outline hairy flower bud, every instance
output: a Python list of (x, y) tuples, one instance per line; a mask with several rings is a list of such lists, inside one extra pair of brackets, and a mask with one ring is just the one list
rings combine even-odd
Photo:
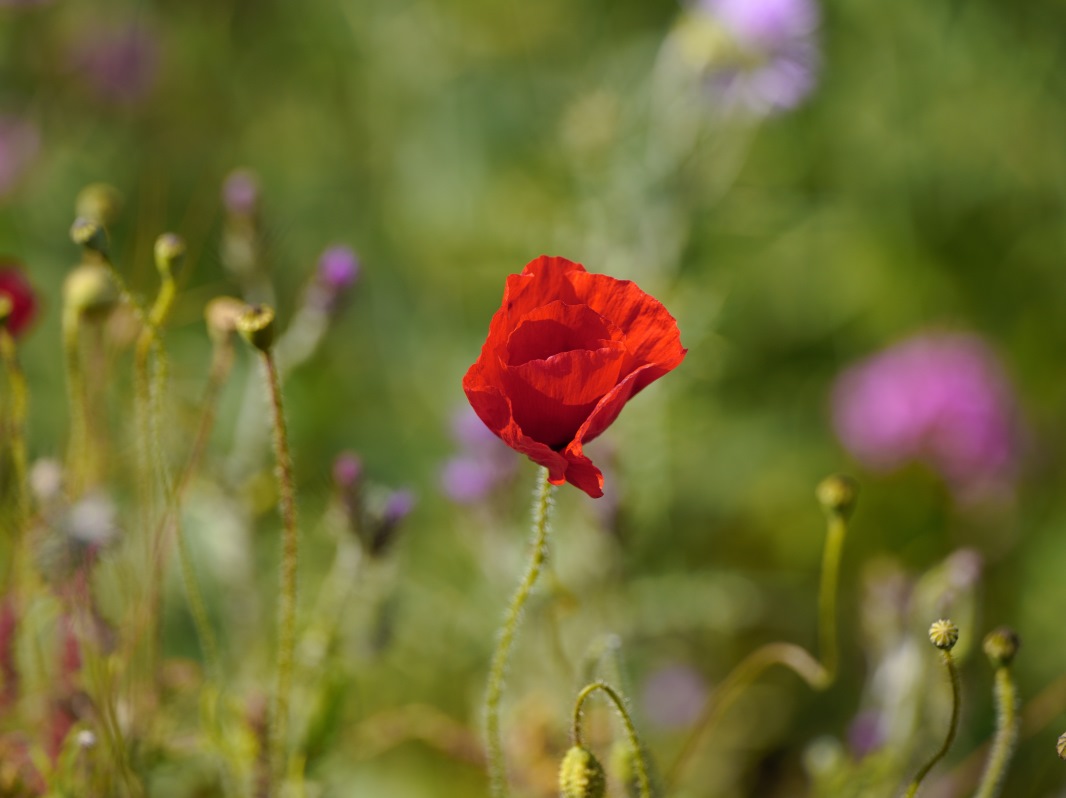
[(85, 217), (77, 217), (70, 229), (70, 236), (72, 241), (90, 251), (106, 256), (108, 251), (108, 237), (105, 228), (99, 221)]
[(602, 798), (606, 791), (606, 779), (604, 771), (597, 759), (586, 748), (576, 745), (569, 749), (562, 761), (559, 774), (559, 785), (562, 798)]
[(75, 212), (78, 217), (92, 220), (104, 227), (111, 227), (118, 219), (122, 204), (122, 195), (115, 187), (105, 183), (98, 182), (87, 185), (78, 193), (75, 204)]
[(1062, 733), (1057, 740), (1056, 749), (1060, 759), (1066, 760), (1066, 733)]
[(945, 651), (949, 651), (954, 647), (958, 640), (959, 632), (958, 628), (950, 619), (940, 619), (933, 623), (929, 630), (929, 639), (937, 648)]
[(236, 320), (237, 329), (246, 341), (261, 352), (269, 352), (274, 342), (274, 310), (266, 305), (249, 306)]
[(63, 289), (64, 305), (65, 309), (76, 314), (92, 317), (102, 316), (110, 311), (119, 300), (119, 290), (108, 267), (99, 263), (83, 263), (73, 269), (64, 281)]
[(850, 477), (838, 474), (829, 476), (820, 482), (816, 489), (816, 496), (826, 512), (846, 519), (850, 517), (854, 511), (859, 491), (858, 483)]
[(1013, 660), (1020, 645), (1020, 641), (1016, 632), (1008, 627), (1000, 627), (989, 633), (983, 641), (983, 649), (995, 668), (1009, 666)]
[(156, 239), (154, 250), (155, 261), (157, 269), (164, 278), (172, 277), (174, 272), (180, 265), (186, 255), (186, 244), (182, 237), (173, 233), (164, 233)]

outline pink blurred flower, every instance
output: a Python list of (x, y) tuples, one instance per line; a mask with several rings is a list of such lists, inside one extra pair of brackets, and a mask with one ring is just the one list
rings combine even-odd
[(19, 337), (33, 322), (38, 312), (38, 302), (37, 295), (17, 262), (0, 257), (0, 295), (10, 304), (5, 324), (12, 337)]
[(909, 462), (923, 462), (939, 473), (961, 500), (1008, 490), (1014, 481), (1019, 459), (1020, 432), (1013, 391), (1000, 362), (980, 338), (967, 334), (938, 333), (915, 336), (853, 365), (839, 377), (833, 390), (833, 420), (838, 437), (855, 458), (873, 470), (892, 471)]
[(441, 468), (440, 482), (443, 492), (454, 502), (460, 504), (474, 504), (484, 499), (515, 474), (518, 462), (512, 450), (495, 436), (469, 407), (463, 407), (453, 416), (451, 428), (453, 438), (459, 446), (460, 452), (447, 460)]
[(100, 29), (81, 37), (72, 57), (72, 65), (86, 83), (101, 99), (115, 103), (134, 103), (148, 95), (156, 83), (159, 63), (159, 43), (156, 35), (142, 25), (135, 23)]
[(0, 116), (0, 199), (12, 192), (38, 153), (40, 142), (38, 130), (31, 122), (12, 116)]
[(816, 0), (699, 0), (696, 9), (714, 20), (730, 40), (732, 46), (710, 67), (709, 84), (727, 107), (740, 108), (758, 115), (771, 114), (798, 107), (816, 86), (821, 57), (817, 39), (820, 14)]

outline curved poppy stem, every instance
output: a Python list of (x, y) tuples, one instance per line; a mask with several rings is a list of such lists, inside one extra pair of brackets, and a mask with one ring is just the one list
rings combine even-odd
[(936, 764), (946, 755), (954, 740), (958, 728), (960, 709), (960, 684), (959, 675), (952, 655), (950, 650), (941, 650), (942, 660), (950, 680), (952, 691), (952, 712), (947, 734), (941, 747), (933, 756), (918, 772), (909, 786), (905, 794), (905, 798), (912, 798), (916, 795), (921, 783)]
[(991, 752), (975, 798), (993, 798), (1000, 794), (1010, 759), (1017, 741), (1019, 729), (1019, 719), (1017, 709), (1017, 694), (1009, 666), (1003, 665), (996, 669), (994, 694), (997, 711), (997, 728)]
[(579, 693), (575, 701), (572, 724), (573, 745), (583, 747), (582, 734), (582, 711), (585, 700), (596, 690), (604, 691), (614, 705), (624, 725), (632, 751), (641, 798), (651, 798), (651, 783), (642, 745), (626, 706), (626, 702), (618, 692), (605, 682), (600, 681), (587, 684)]
[(523, 608), (532, 591), (546, 558), (552, 486), (548, 479), (548, 469), (542, 468), (539, 474), (532, 511), (534, 540), (532, 554), (526, 571), (508, 606), (498, 637), (490, 671), (485, 701), (487, 745), (491, 795), (495, 798), (504, 798), (508, 793), (504, 755), (500, 738), (499, 707), (510, 653), (518, 628)]

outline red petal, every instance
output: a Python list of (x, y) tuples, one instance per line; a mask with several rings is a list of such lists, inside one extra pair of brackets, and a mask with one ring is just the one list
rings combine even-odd
[(607, 342), (624, 340), (625, 334), (610, 321), (584, 305), (569, 305), (559, 301), (553, 301), (533, 310), (520, 319), (509, 335), (506, 345), (507, 354), (506, 361), (509, 365), (517, 366), (532, 360), (544, 359), (560, 353), (576, 350), (592, 350), (600, 348)]

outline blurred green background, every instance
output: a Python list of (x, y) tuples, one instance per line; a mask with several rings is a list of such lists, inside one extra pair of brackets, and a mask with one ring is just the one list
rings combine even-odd
[[(776, 673), (701, 757), (700, 774), (677, 795), (797, 795), (811, 791), (810, 743), (823, 735), (844, 738), (876, 665), (860, 629), (870, 582), (886, 567), (913, 581), (961, 546), (977, 550), (985, 564), (968, 638), (1009, 622), (1025, 642), (1016, 669), (1025, 700), (1066, 673), (1062, 575), (1066, 570), (1064, 475), (1066, 180), (1066, 7), (1056, 2), (823, 2), (817, 39), (822, 59), (815, 90), (800, 107), (764, 117), (729, 110), (699, 76), (671, 61), (672, 46), (693, 9), (631, 0), (364, 0), (360, 2), (91, 2), (0, 7), (0, 115), (35, 125), (40, 144), (0, 200), (0, 251), (20, 257), (44, 299), (44, 315), (20, 352), (31, 384), (31, 455), (61, 456), (68, 427), (59, 335), (62, 278), (78, 256), (67, 236), (78, 189), (99, 180), (122, 191), (125, 210), (111, 232), (115, 260), (136, 293), (154, 294), (151, 243), (165, 229), (185, 235), (191, 251), (167, 338), (174, 419), (193, 418), (210, 358), (201, 312), (209, 298), (238, 290), (220, 263), (223, 179), (239, 166), (259, 175), (265, 249), (284, 327), (327, 244), (348, 243), (362, 258), (361, 281), (318, 351), (287, 379), (286, 394), (303, 515), (309, 528), (328, 502), (331, 461), (344, 448), (359, 452), (372, 481), (413, 490), (418, 500), (372, 599), (387, 603), (388, 645), (357, 646), (364, 610), (352, 607), (348, 647), (338, 653), (338, 716), (323, 753), (309, 760), (308, 782), (323, 795), (480, 795), (486, 782), (478, 767), (411, 734), (375, 751), (374, 714), (424, 704), (480, 740), (480, 701), (496, 623), (523, 557), (530, 464), (488, 505), (457, 507), (440, 492), (439, 468), (456, 449), (448, 425), (465, 402), (459, 381), (477, 354), (506, 277), (541, 253), (562, 255), (616, 277), (634, 279), (675, 313), (689, 354), (682, 367), (636, 399), (592, 452), (608, 473), (610, 514), (568, 486), (558, 491), (556, 569), (519, 640), (504, 725), (535, 738), (545, 724), (547, 772), (553, 772), (576, 682), (551, 651), (554, 616), (563, 660), (575, 663), (600, 632), (619, 633), (641, 723), (640, 685), (662, 664), (684, 663), (712, 686), (756, 644), (779, 638), (813, 646), (822, 522), (812, 489), (828, 472), (849, 471), (864, 485), (843, 565), (842, 681), (826, 695), (812, 695), (792, 676)], [(970, 330), (985, 338), (1013, 381), (1024, 426), (1023, 467), (1013, 500), (962, 508), (933, 471), (917, 466), (883, 475), (852, 461), (833, 433), (829, 403), (834, 377), (852, 361), (926, 329)], [(1023, 738), (1005, 795), (1061, 795), (1066, 778), (1051, 749), (1066, 720), (1066, 702), (1050, 700), (1047, 720)], [(969, 794), (958, 765), (992, 733), (991, 670), (979, 655), (964, 660), (965, 726), (942, 772), (941, 795)], [(119, 30), (142, 37), (145, 84), (109, 97), (80, 54)], [(276, 521), (265, 503), (247, 557), (264, 600), (272, 594)], [(224, 462), (240, 415), (241, 381), (257, 376), (241, 356), (210, 449), (215, 463)], [(330, 561), (332, 542), (309, 534), (302, 573), (307, 609)], [(198, 656), (178, 591), (170, 607), (174, 656)], [(515, 783), (534, 796), (537, 740), (522, 739)], [(647, 743), (666, 766), (684, 731), (648, 727)], [(906, 636), (921, 643), (930, 620), (905, 601)], [(206, 564), (208, 591), (220, 603), (242, 601)], [(158, 778), (157, 794), (193, 794), (178, 775)], [(900, 780), (937, 744), (936, 730), (907, 762)], [(929, 683), (940, 684), (931, 652), (919, 647)]]

